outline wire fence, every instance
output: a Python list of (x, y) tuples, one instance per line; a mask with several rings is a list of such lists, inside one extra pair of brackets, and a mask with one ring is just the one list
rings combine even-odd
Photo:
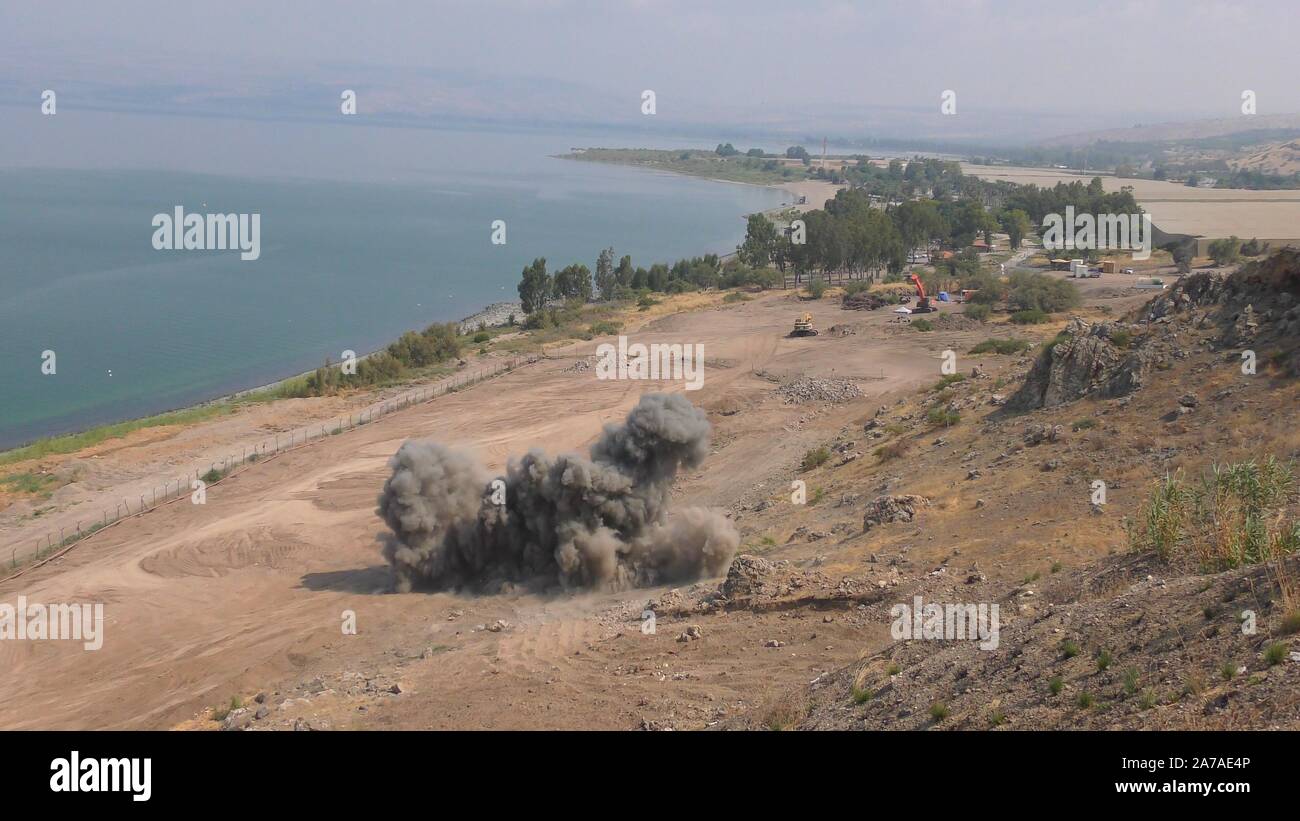
[(839, 269), (825, 272), (795, 272), (783, 274), (782, 289), (795, 288), (802, 284), (810, 283), (814, 280), (821, 280), (824, 284), (831, 285), (857, 280), (875, 281), (872, 273), (866, 270), (848, 269)]
[[(114, 509), (103, 508), (99, 517), (80, 520), (71, 527), (62, 527), (56, 532), (52, 530), (34, 540), (34, 551), (19, 556), (19, 550), (32, 542), (23, 541), (9, 545), (11, 574), (0, 580), (6, 581), (56, 558), (91, 535), (129, 518), (139, 516), (188, 496), (200, 487), (209, 487), (261, 461), (370, 424), (395, 412), (465, 388), (539, 360), (540, 356), (534, 354), (514, 357), (490, 367), (457, 374), (434, 385), (422, 388), (376, 403), (348, 416), (278, 434), (252, 445), (242, 445), (238, 454), (233, 452), (222, 460), (200, 466), (178, 478), (167, 478), (162, 484), (135, 498), (123, 498)], [(32, 562), (19, 569), (19, 561)]]

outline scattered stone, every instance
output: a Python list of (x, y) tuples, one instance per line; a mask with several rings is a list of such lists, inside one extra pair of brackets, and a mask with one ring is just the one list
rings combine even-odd
[(1045, 442), (1057, 442), (1064, 433), (1064, 428), (1060, 425), (1048, 425), (1036, 423), (1032, 423), (1027, 426), (1024, 438), (1025, 445), (1035, 446)]

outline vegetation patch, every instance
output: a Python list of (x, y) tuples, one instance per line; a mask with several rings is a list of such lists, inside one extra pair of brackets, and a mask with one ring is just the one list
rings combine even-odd
[(997, 338), (989, 338), (977, 344), (969, 350), (968, 354), (981, 354), (990, 353), (1004, 355), (1009, 355), (1021, 352), (1030, 348), (1031, 344), (1024, 339), (1014, 338), (1003, 339)]

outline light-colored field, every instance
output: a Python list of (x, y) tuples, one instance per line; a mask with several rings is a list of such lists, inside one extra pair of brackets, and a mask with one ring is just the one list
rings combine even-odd
[(1053, 187), (1057, 182), (1089, 181), (1095, 176), (1101, 176), (1106, 191), (1117, 191), (1130, 186), (1138, 202), (1150, 213), (1156, 226), (1167, 233), (1197, 236), (1284, 239), (1300, 238), (1300, 191), (1290, 190), (1260, 191), (1229, 189), (1190, 188), (1181, 184), (1161, 181), (1117, 178), (1109, 175), (1075, 173), (1050, 169), (963, 165), (963, 172), (985, 179)]

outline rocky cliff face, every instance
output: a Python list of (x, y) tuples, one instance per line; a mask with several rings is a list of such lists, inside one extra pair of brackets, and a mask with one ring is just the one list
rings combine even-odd
[(1106, 323), (1090, 324), (1074, 317), (1057, 341), (1040, 354), (1022, 386), (1007, 403), (1010, 410), (1023, 411), (1065, 404), (1090, 395), (1111, 398), (1125, 395), (1141, 387), (1155, 359), (1150, 345), (1141, 345), (1130, 349), (1135, 332), (1123, 323)]
[(1020, 390), (1007, 401), (1008, 409), (1019, 412), (1065, 404), (1089, 396), (1116, 398), (1140, 389), (1154, 367), (1167, 367), (1170, 359), (1186, 357), (1188, 340), (1179, 340), (1179, 332), (1191, 330), (1214, 349), (1233, 351), (1254, 350), (1261, 362), (1268, 361), (1290, 376), (1300, 376), (1300, 251), (1287, 249), (1246, 265), (1230, 275), (1200, 273), (1186, 276), (1128, 318), (1133, 321), (1091, 324), (1073, 318), (1057, 341), (1040, 354)]
[(1249, 263), (1230, 276), (1201, 273), (1185, 277), (1166, 293), (1159, 295), (1143, 309), (1142, 318), (1151, 323), (1182, 322), (1217, 330), (1215, 344), (1222, 349), (1260, 349), (1268, 351), (1290, 376), (1300, 376), (1300, 356), (1296, 355), (1296, 344), (1300, 339), (1300, 251), (1286, 249), (1264, 259)]

